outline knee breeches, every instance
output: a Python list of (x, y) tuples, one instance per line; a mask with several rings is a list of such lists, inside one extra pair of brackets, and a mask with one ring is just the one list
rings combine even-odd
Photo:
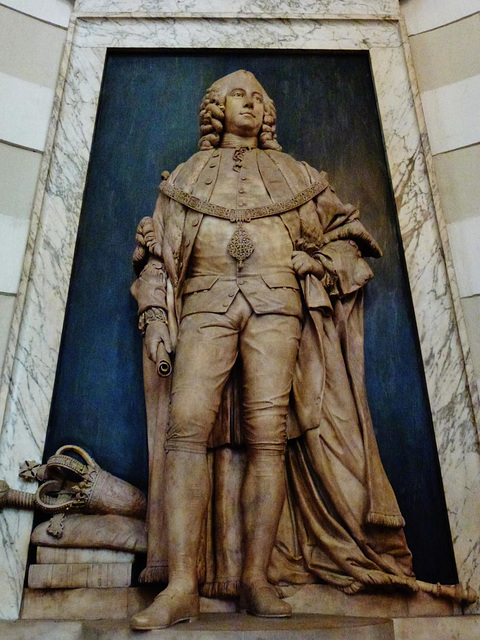
[(237, 357), (242, 358), (243, 386), (243, 424), (245, 441), (248, 447), (266, 450), (283, 451), (286, 443), (286, 418), (301, 329), (300, 318), (275, 314), (256, 315), (241, 293), (225, 314), (209, 313), (196, 313), (183, 318), (179, 332), (172, 386), (170, 430), (167, 435), (167, 450), (179, 450), (204, 453), (219, 409), (223, 389)]

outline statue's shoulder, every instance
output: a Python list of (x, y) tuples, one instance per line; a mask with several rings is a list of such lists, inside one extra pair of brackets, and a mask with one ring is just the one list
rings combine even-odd
[(206, 151), (200, 151), (191, 156), (189, 159), (177, 166), (173, 172), (169, 176), (168, 181), (179, 188), (183, 188), (190, 183), (193, 177), (198, 175), (203, 167), (209, 160), (214, 150), (208, 150)]
[(327, 178), (325, 171), (319, 171), (304, 161), (298, 161), (290, 155), (281, 151), (265, 150), (268, 155), (275, 163), (284, 174), (287, 173), (293, 174), (298, 179), (304, 180), (307, 184), (311, 184), (320, 180)]

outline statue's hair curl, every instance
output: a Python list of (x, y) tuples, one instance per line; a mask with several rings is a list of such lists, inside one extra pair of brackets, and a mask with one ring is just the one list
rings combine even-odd
[[(202, 101), (200, 109), (200, 131), (199, 150), (208, 150), (218, 147), (220, 143), (224, 127), (224, 116), (226, 96), (221, 94), (217, 87), (213, 84), (207, 91)], [(276, 130), (276, 110), (273, 102), (264, 92), (264, 107), (265, 111), (262, 126), (258, 135), (260, 148), (281, 151), (281, 147), (277, 141)]]

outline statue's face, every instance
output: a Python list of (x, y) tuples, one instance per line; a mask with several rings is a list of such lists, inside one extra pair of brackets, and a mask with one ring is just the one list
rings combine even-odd
[(231, 133), (243, 137), (248, 137), (257, 136), (262, 125), (264, 114), (264, 94), (261, 86), (252, 74), (244, 73), (232, 74), (232, 85), (227, 92), (225, 104), (225, 114), (224, 129), (225, 133)]

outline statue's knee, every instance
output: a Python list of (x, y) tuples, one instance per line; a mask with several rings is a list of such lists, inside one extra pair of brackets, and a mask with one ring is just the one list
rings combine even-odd
[(192, 393), (192, 397), (172, 402), (171, 411), (170, 427), (167, 437), (170, 440), (180, 440), (202, 443), (206, 444), (215, 420), (215, 412), (210, 408), (200, 401)]

